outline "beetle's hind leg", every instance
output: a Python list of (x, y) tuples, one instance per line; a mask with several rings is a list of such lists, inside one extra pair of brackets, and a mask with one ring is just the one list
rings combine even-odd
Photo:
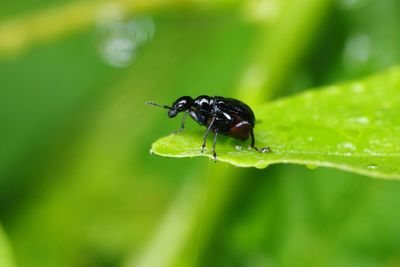
[(255, 146), (255, 139), (253, 129), (251, 129), (250, 132), (251, 141), (250, 148), (262, 153), (271, 152), (273, 151), (269, 148), (271, 147), (264, 147), (260, 149), (256, 147)]

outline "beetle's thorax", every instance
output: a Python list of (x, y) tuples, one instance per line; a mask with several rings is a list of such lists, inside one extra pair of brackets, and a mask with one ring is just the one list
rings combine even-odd
[(213, 97), (203, 95), (194, 99), (194, 103), (193, 106), (196, 107), (204, 109), (208, 109), (209, 108), (213, 101)]
[(207, 125), (207, 124), (209, 120), (212, 116), (212, 112), (214, 103), (213, 99), (215, 98), (213, 97), (208, 96), (204, 95), (201, 95), (194, 99), (193, 105), (191, 109), (192, 111), (190, 115), (196, 121), (201, 125)]

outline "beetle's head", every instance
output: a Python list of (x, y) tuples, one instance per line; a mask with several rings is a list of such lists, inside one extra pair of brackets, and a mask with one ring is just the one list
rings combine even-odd
[(160, 105), (156, 103), (152, 102), (145, 102), (148, 104), (160, 107), (167, 109), (169, 109), (168, 113), (168, 117), (172, 118), (176, 116), (178, 113), (186, 111), (192, 107), (194, 102), (192, 98), (189, 96), (183, 96), (176, 100), (172, 105), (172, 107), (164, 105)]
[(171, 118), (175, 117), (178, 113), (186, 111), (190, 109), (193, 105), (193, 101), (192, 97), (188, 96), (183, 96), (176, 100), (172, 105), (172, 106), (168, 112), (168, 116)]

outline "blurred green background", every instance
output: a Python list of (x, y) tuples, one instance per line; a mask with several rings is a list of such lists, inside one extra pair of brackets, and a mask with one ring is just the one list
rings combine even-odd
[[(237, 97), (254, 105), (314, 87), (361, 77), (400, 63), (400, 2), (396, 0), (304, 0), (188, 1), (182, 0), (148, 1), (53, 1), (41, 0), (17, 1), (5, 0), (0, 3), (0, 263), (1, 267), (94, 266), (338, 266), (400, 266), (400, 182), (375, 179), (325, 168), (310, 170), (302, 166), (278, 165), (262, 170), (237, 168), (203, 158), (173, 159), (149, 155), (151, 142), (179, 128), (180, 121), (167, 119), (166, 112), (143, 104), (148, 100), (169, 104), (180, 96), (205, 94)], [(187, 127), (203, 131), (193, 121)]]

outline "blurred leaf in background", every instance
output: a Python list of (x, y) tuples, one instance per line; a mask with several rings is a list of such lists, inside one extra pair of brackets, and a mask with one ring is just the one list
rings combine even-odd
[[(144, 104), (148, 100), (169, 103), (181, 95), (218, 95), (238, 97), (252, 105), (313, 87), (365, 76), (399, 63), (399, 34), (400, 4), (397, 0), (370, 1), (326, 0), (177, 1), (118, 1), (3, 1), (0, 5), (0, 218), (17, 266), (345, 266), (398, 266), (400, 249), (397, 204), (400, 200), (400, 187), (397, 181), (377, 180), (329, 169), (310, 170), (299, 166), (274, 166), (262, 171), (243, 170), (202, 159), (167, 159), (149, 155), (151, 142), (179, 128), (179, 120), (167, 120), (165, 113)], [(198, 129), (194, 123), (188, 123), (188, 130)]]
[(15, 266), (14, 259), (12, 254), (12, 250), (10, 247), (9, 243), (5, 234), (1, 226), (0, 229), (0, 266), (9, 267), (13, 267)]

